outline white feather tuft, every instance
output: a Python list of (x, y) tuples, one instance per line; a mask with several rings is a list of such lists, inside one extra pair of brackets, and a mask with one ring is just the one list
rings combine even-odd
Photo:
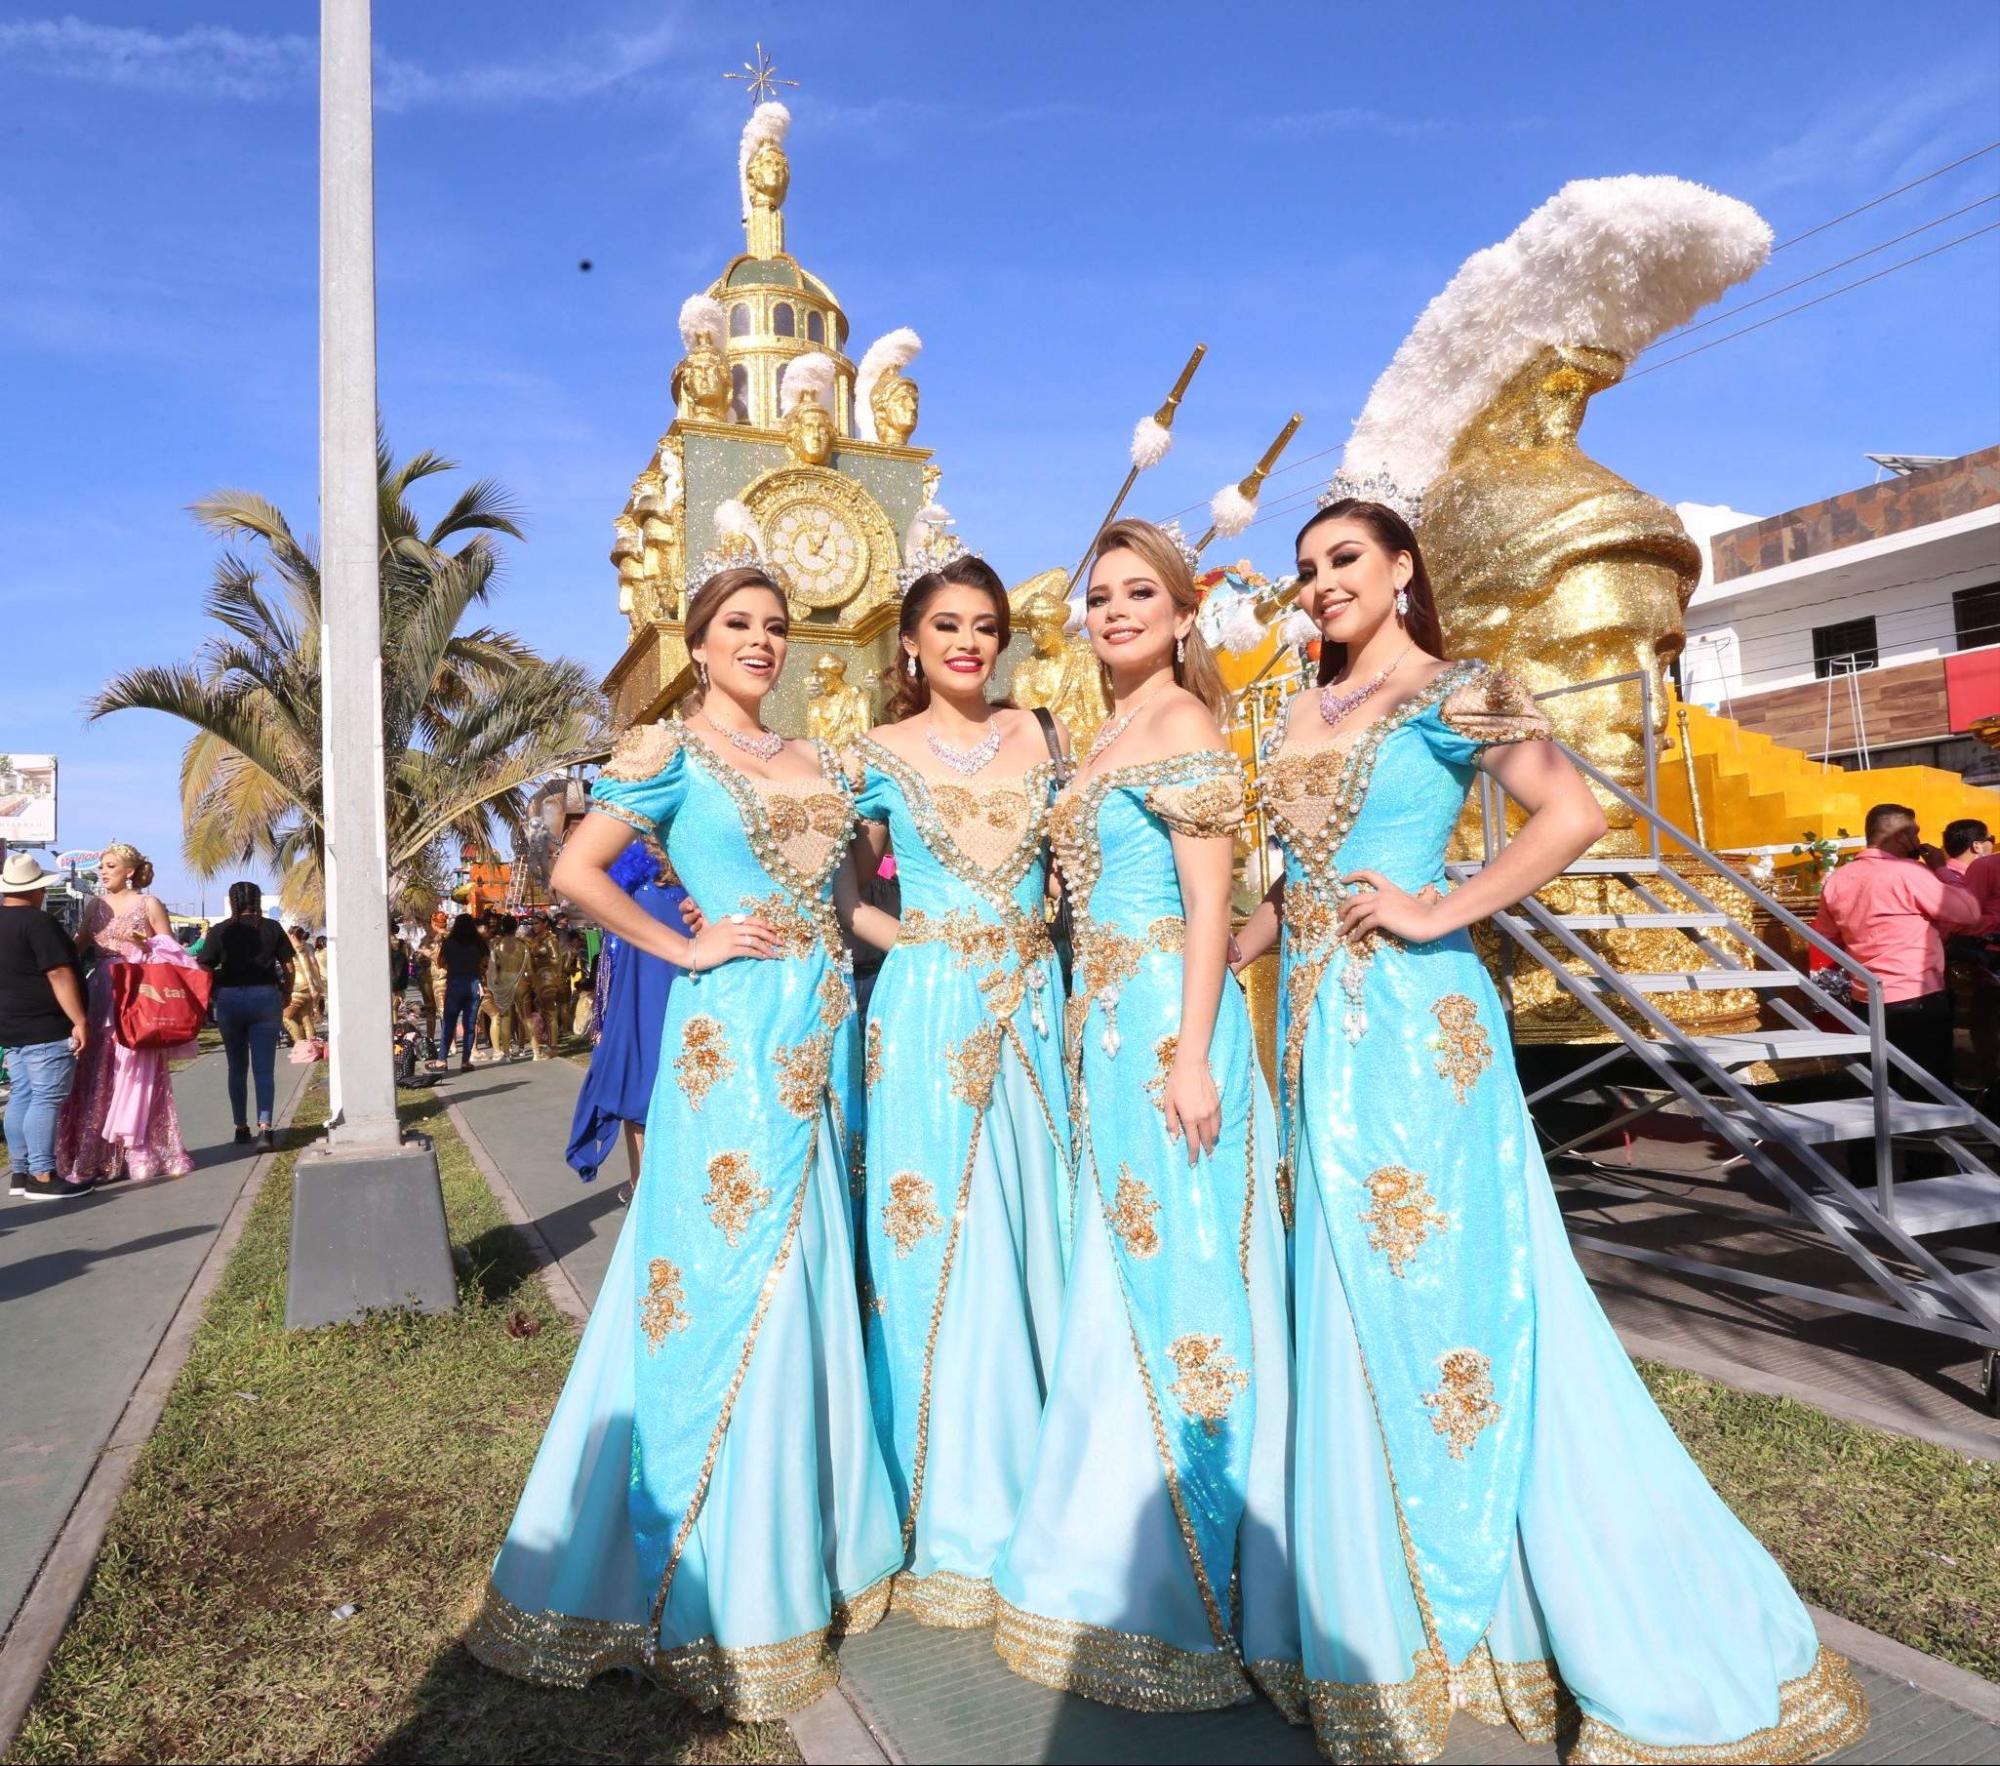
[(696, 294), (688, 297), (682, 304), (679, 314), (678, 327), (685, 348), (692, 351), (706, 341), (709, 347), (720, 350), (723, 346), (725, 334), (725, 313), (720, 302), (706, 294)]
[(1422, 491), (1441, 471), (1457, 438), (1512, 376), (1549, 345), (1591, 346), (1614, 352), (1629, 362), (1640, 350), (1756, 271), (1768, 259), (1772, 230), (1750, 206), (1678, 177), (1632, 175), (1572, 182), (1531, 214), (1507, 240), (1474, 254), (1426, 309), (1372, 390), (1345, 452), (1344, 472), (1387, 472), (1409, 492)]
[(780, 416), (789, 416), (806, 389), (814, 391), (822, 408), (831, 413), (834, 407), (833, 390), (836, 368), (831, 357), (822, 352), (812, 351), (797, 357), (786, 364), (780, 379)]
[(767, 141), (782, 144), (788, 131), (791, 119), (789, 110), (781, 102), (767, 101), (758, 105), (745, 125), (739, 143), (739, 186), (744, 220), (748, 221), (751, 205), (747, 172), (750, 159), (760, 145)]
[(735, 499), (727, 499), (716, 506), (712, 517), (719, 540), (746, 539), (760, 561), (765, 555), (764, 537), (760, 525), (745, 503)]
[(1232, 653), (1241, 654), (1255, 650), (1264, 640), (1267, 628), (1257, 615), (1253, 596), (1243, 595), (1237, 597), (1228, 608), (1220, 627), (1219, 640), (1222, 648)]
[(1316, 622), (1300, 608), (1294, 606), (1283, 615), (1277, 626), (1278, 639), (1284, 645), (1301, 647), (1320, 636)]
[(1150, 415), (1139, 421), (1134, 430), (1131, 446), (1131, 458), (1136, 469), (1145, 470), (1158, 464), (1170, 450), (1172, 443), (1171, 431)]
[(1255, 500), (1244, 495), (1236, 484), (1225, 486), (1216, 493), (1210, 504), (1211, 519), (1219, 537), (1233, 537), (1247, 529), (1256, 515), (1257, 505)]
[(942, 505), (931, 502), (922, 507), (906, 532), (906, 557), (928, 552), (947, 531), (952, 517)]
[(921, 352), (922, 343), (918, 334), (910, 327), (899, 327), (874, 341), (864, 354), (857, 370), (855, 386), (855, 421), (857, 434), (864, 440), (873, 441), (878, 439), (871, 407), (871, 396), (878, 379), (891, 368), (903, 369)]

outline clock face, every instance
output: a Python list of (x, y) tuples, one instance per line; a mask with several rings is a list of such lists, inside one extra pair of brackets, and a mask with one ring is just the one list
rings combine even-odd
[(783, 572), (796, 599), (810, 608), (837, 607), (854, 598), (868, 582), (869, 546), (866, 537), (845, 514), (817, 500), (802, 500), (785, 507), (770, 524), (767, 542), (772, 563)]

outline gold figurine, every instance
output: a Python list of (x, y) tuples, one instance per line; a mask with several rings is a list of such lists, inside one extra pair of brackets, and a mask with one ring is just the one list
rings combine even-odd
[(801, 391), (786, 422), (788, 450), (793, 461), (801, 465), (826, 466), (834, 452), (835, 431), (832, 413), (822, 406), (816, 388), (808, 387)]
[(807, 711), (808, 736), (826, 743), (836, 752), (842, 751), (867, 733), (874, 718), (867, 694), (845, 680), (847, 662), (830, 652), (821, 654), (812, 666), (814, 692)]
[(1031, 578), (1009, 593), (1013, 618), (1027, 629), (1034, 649), (1014, 670), (1009, 688), (1015, 701), (1025, 708), (1046, 708), (1069, 732), (1073, 751), (1082, 753), (1108, 712), (1098, 660), (1085, 634), (1068, 635), (1067, 574), (1058, 568)]
[(885, 370), (877, 381), (870, 394), (870, 408), (874, 419), (877, 439), (887, 445), (900, 446), (908, 444), (917, 427), (920, 401), (918, 385), (892, 366)]

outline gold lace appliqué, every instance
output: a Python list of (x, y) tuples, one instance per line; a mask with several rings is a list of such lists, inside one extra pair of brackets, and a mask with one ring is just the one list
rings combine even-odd
[(773, 1056), (779, 1101), (791, 1115), (810, 1119), (817, 1111), (826, 1089), (834, 1039), (831, 1031), (823, 1030), (798, 1044), (780, 1047)]
[(1453, 994), (1442, 997), (1431, 1008), (1441, 1031), (1432, 1046), (1438, 1049), (1437, 1072), (1453, 1086), (1460, 1104), (1467, 1102), (1473, 1085), (1492, 1061), (1491, 1042), (1484, 1028), (1478, 1023), (1476, 1003), (1466, 995)]
[(1400, 1279), (1419, 1250), (1434, 1235), (1451, 1229), (1450, 1216), (1437, 1207), (1425, 1176), (1401, 1166), (1391, 1165), (1374, 1170), (1366, 1179), (1372, 1200), (1369, 1208), (1360, 1212), (1358, 1218), (1370, 1228), (1369, 1243), (1374, 1250), (1384, 1253), (1392, 1274)]
[(1220, 1334), (1189, 1333), (1170, 1342), (1167, 1352), (1180, 1377), (1167, 1388), (1190, 1418), (1200, 1421), (1208, 1435), (1216, 1435), (1235, 1400), (1249, 1385), (1249, 1376), (1223, 1349)]
[(1113, 1202), (1106, 1216), (1131, 1257), (1140, 1260), (1149, 1259), (1158, 1254), (1162, 1243), (1153, 1217), (1160, 1212), (1161, 1206), (1144, 1183), (1134, 1177), (1128, 1165), (1120, 1165)]
[(709, 1091), (736, 1072), (737, 1065), (728, 1048), (726, 1028), (718, 1019), (704, 1013), (689, 1017), (683, 1027), (681, 1051), (674, 1064), (679, 1083), (692, 1110), (699, 1111)]
[(1431, 1420), (1434, 1432), (1444, 1439), (1451, 1457), (1461, 1460), (1468, 1455), (1481, 1432), (1499, 1420), (1503, 1407), (1495, 1400), (1490, 1357), (1474, 1349), (1456, 1348), (1439, 1357), (1440, 1385), (1435, 1391), (1422, 1395), (1422, 1403), (1433, 1412)]
[(702, 1198), (712, 1221), (732, 1249), (738, 1247), (751, 1215), (771, 1202), (772, 1192), (760, 1182), (747, 1151), (725, 1151), (708, 1160), (709, 1189)]
[(687, 1330), (692, 1320), (686, 1308), (682, 1273), (678, 1265), (665, 1258), (654, 1258), (649, 1265), (649, 1286), (641, 1307), (641, 1328), (648, 1340), (650, 1353), (656, 1353), (669, 1333)]
[(1155, 1043), (1156, 1070), (1154, 1076), (1147, 1081), (1145, 1089), (1158, 1109), (1165, 1110), (1165, 1092), (1177, 1053), (1179, 1039), (1177, 1034), (1168, 1034)]
[(883, 1029), (879, 1020), (869, 1023), (866, 1035), (864, 1063), (864, 1085), (871, 1092), (881, 1080), (883, 1072), (882, 1052), (883, 1048)]
[(935, 1187), (917, 1171), (902, 1171), (890, 1178), (890, 1201), (881, 1208), (884, 1227), (900, 1258), (906, 1258), (923, 1239), (943, 1229), (944, 1221), (937, 1210)]
[(973, 1109), (983, 1111), (990, 1104), (997, 1076), (1002, 1044), (1002, 1031), (999, 1021), (988, 1021), (948, 1051), (947, 1060), (953, 1094)]

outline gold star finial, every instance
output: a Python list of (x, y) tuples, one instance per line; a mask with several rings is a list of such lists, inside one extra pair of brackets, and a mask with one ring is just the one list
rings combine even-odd
[(777, 88), (781, 86), (797, 89), (800, 83), (796, 80), (776, 78), (775, 63), (770, 60), (760, 40), (755, 46), (755, 61), (744, 61), (741, 72), (725, 72), (724, 79), (745, 81), (748, 95), (753, 105), (777, 98)]

